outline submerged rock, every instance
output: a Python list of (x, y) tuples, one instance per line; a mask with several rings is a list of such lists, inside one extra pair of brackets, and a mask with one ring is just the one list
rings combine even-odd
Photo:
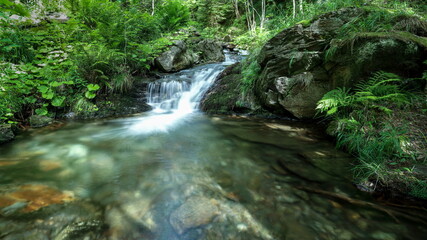
[(193, 197), (188, 200), (171, 214), (170, 219), (170, 223), (173, 227), (177, 233), (181, 235), (191, 228), (195, 228), (210, 223), (213, 219), (213, 218), (219, 214), (217, 204), (214, 200), (203, 197)]
[(0, 207), (4, 213), (16, 212), (18, 208), (23, 212), (32, 212), (44, 207), (54, 204), (58, 204), (73, 201), (74, 197), (72, 193), (66, 192), (62, 192), (56, 189), (43, 185), (32, 185), (30, 184), (21, 186), (14, 191), (4, 194), (0, 195)]
[(17, 239), (36, 240), (50, 239), (59, 240), (84, 239), (89, 240), (95, 240), (106, 239), (103, 233), (106, 227), (102, 220), (103, 218), (101, 209), (88, 202), (82, 201), (75, 201), (65, 204), (53, 204), (33, 212), (26, 213), (16, 212), (6, 216), (0, 224), (0, 233), (2, 239), (13, 240)]

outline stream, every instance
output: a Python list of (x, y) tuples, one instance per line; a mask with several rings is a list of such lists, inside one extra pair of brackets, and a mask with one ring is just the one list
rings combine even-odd
[(227, 66), (238, 60), (228, 54), (225, 63), (204, 65), (169, 75), (149, 85), (147, 95), (148, 103), (153, 107), (152, 111), (124, 118), (89, 121), (72, 121), (39, 129), (31, 129), (22, 134), (13, 142), (0, 146), (0, 239), (23, 239), (28, 240), (103, 239), (122, 240), (143, 239), (153, 240), (240, 239), (284, 239), (288, 240), (323, 239), (372, 239), (383, 240), (406, 239), (426, 239), (427, 229), (419, 210), (388, 206), (376, 201), (367, 193), (359, 191), (351, 182), (351, 156), (339, 150), (313, 125), (291, 121), (258, 119), (245, 117), (219, 116), (210, 117), (197, 110), (201, 98), (220, 72)]

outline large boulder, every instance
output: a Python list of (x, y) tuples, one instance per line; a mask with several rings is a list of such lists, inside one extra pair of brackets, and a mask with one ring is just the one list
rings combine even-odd
[[(427, 22), (416, 18), (402, 16), (394, 17), (391, 23), (394, 30), (390, 32), (367, 32), (351, 33), (345, 36), (340, 32), (348, 28), (348, 24), (354, 24), (355, 20), (367, 18), (371, 14), (375, 14), (374, 10), (366, 10), (359, 8), (346, 8), (322, 15), (310, 21), (303, 21), (295, 26), (284, 30), (267, 42), (252, 62), (238, 68), (240, 72), (233, 70), (229, 70), (230, 74), (222, 74), (205, 96), (202, 103), (203, 109), (209, 112), (215, 112), (219, 109), (229, 110), (243, 103), (239, 86), (247, 80), (242, 72), (250, 72), (256, 75), (253, 86), (253, 90), (243, 102), (252, 102), (252, 106), (259, 105), (264, 109), (277, 115), (301, 118), (313, 118), (316, 113), (317, 102), (329, 91), (338, 87), (352, 87), (362, 80), (370, 77), (372, 73), (380, 70), (394, 73), (404, 77), (412, 77), (419, 78), (425, 69), (423, 62), (427, 53)], [(228, 101), (222, 101), (220, 97), (227, 97)], [(226, 106), (218, 106), (223, 102)]]
[(0, 144), (13, 140), (15, 136), (13, 132), (12, 125), (10, 124), (0, 124)]
[(195, 56), (189, 51), (184, 41), (176, 41), (171, 47), (168, 51), (164, 52), (158, 57), (154, 60), (156, 65), (161, 71), (166, 72), (172, 72), (181, 70), (190, 67), (194, 64), (194, 60)]
[(213, 40), (209, 39), (204, 39), (197, 43), (196, 47), (195, 48), (195, 52), (199, 54), (199, 62), (202, 63), (206, 63), (221, 62), (225, 60), (225, 55), (224, 57), (223, 49), (221, 44)]
[(268, 41), (259, 54), (257, 61), (262, 69), (255, 83), (254, 93), (256, 98), (263, 107), (275, 113), (282, 114), (290, 113), (297, 118), (311, 118), (315, 116), (317, 103), (326, 92), (338, 87), (351, 87), (361, 80), (367, 77), (373, 72), (381, 70), (397, 73), (402, 76), (411, 77), (418, 76), (423, 70), (422, 62), (427, 51), (426, 39), (408, 32), (374, 33), (358, 33), (352, 39), (343, 40), (337, 37), (341, 27), (358, 17), (365, 17), (371, 13), (359, 8), (347, 8), (322, 15), (315, 19), (308, 25), (299, 24), (283, 31)]
[(155, 59), (155, 64), (157, 68), (163, 72), (174, 72), (188, 68), (198, 64), (207, 63), (220, 62), (225, 59), (224, 53), (222, 51), (222, 45), (217, 42), (213, 40), (205, 39), (198, 39), (190, 39), (186, 41), (175, 41), (173, 45), (167, 51), (163, 52), (160, 56)]

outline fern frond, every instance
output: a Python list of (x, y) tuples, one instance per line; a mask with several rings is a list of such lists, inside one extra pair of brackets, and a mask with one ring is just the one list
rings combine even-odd
[(339, 108), (349, 106), (353, 101), (353, 97), (349, 94), (350, 90), (345, 88), (339, 88), (334, 90), (333, 90), (325, 94), (322, 99), (318, 102), (316, 109), (321, 113), (326, 113), (327, 116), (333, 115), (337, 112)]

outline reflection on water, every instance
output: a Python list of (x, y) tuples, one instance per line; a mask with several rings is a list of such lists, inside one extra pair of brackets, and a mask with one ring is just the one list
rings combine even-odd
[[(341, 199), (317, 193), (309, 190), (319, 190), (369, 202), (369, 197), (355, 190), (348, 179), (349, 156), (336, 150), (309, 127), (294, 123), (274, 121), (265, 122), (241, 118), (209, 118), (201, 114), (190, 114), (182, 123), (166, 132), (155, 132), (144, 134), (130, 134), (128, 129), (138, 123), (145, 115), (121, 120), (99, 121), (88, 123), (72, 122), (57, 130), (33, 130), (12, 143), (1, 147), (0, 162), (8, 162), (0, 166), (0, 237), (6, 239), (422, 239), (427, 233), (425, 227), (415, 216), (407, 217), (396, 215), (398, 222), (386, 212), (367, 206), (351, 204)], [(38, 202), (47, 202), (41, 208), (28, 211), (32, 201), (12, 196), (32, 195), (30, 191), (23, 193), (27, 189), (45, 189), (53, 194), (35, 196)], [(59, 196), (67, 196), (63, 201)]]

